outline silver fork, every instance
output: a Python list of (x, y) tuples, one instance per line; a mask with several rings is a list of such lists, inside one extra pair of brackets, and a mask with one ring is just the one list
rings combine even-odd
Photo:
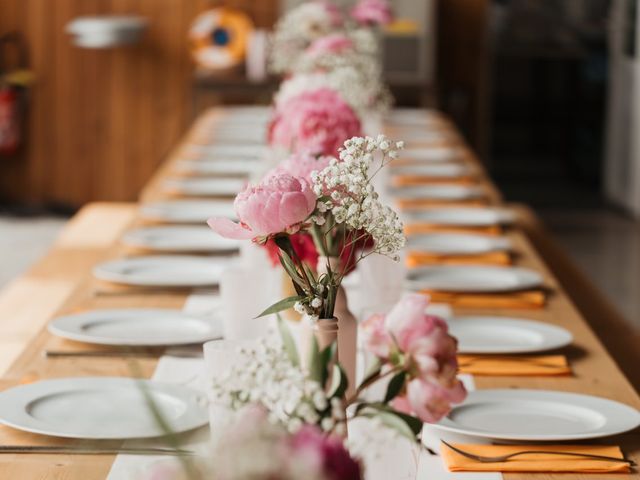
[(470, 459), (483, 463), (498, 463), (503, 462), (518, 456), (534, 454), (544, 454), (570, 456), (585, 458), (604, 461), (609, 461), (629, 464), (630, 466), (634, 466), (637, 464), (632, 460), (622, 459), (615, 457), (583, 453), (551, 451), (546, 450), (527, 450), (499, 456), (491, 456), (493, 457), (476, 455), (462, 450), (442, 440), (441, 441), (442, 443), (452, 450)]

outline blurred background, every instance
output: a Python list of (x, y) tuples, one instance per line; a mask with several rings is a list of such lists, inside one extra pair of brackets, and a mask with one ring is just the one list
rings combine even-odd
[[(452, 117), (494, 177), (508, 201), (529, 203), (537, 210), (557, 240), (592, 281), (617, 305), (629, 322), (640, 327), (640, 146), (636, 132), (640, 109), (636, 88), (640, 87), (640, 66), (636, 58), (638, 13), (636, 0), (393, 0), (397, 20), (383, 33), (385, 75), (400, 106), (439, 108)], [(195, 66), (190, 54), (189, 29), (197, 15), (215, 6), (232, 7), (247, 13), (257, 32), (269, 32), (281, 12), (300, 2), (289, 0), (0, 0), (0, 247), (3, 251), (0, 284), (7, 282), (45, 250), (66, 217), (88, 201), (132, 201), (198, 112), (215, 104), (268, 103), (278, 82), (262, 72), (244, 68), (214, 73)], [(123, 16), (110, 26), (132, 32), (130, 37), (97, 47), (81, 37), (87, 21), (114, 20), (113, 15)]]

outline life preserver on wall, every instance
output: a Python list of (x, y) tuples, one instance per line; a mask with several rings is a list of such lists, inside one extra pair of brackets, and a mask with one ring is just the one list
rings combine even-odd
[(244, 12), (226, 7), (219, 7), (204, 12), (196, 17), (191, 26), (189, 33), (192, 56), (197, 65), (207, 70), (223, 70), (239, 65), (244, 61), (250, 36), (253, 30), (253, 22)]

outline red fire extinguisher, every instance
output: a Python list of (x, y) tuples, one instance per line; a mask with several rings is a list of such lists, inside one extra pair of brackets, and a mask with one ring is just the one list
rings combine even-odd
[[(23, 115), (26, 98), (26, 90), (32, 79), (32, 75), (26, 68), (27, 61), (25, 49), (20, 37), (13, 32), (0, 37), (0, 155), (6, 156), (15, 154), (19, 149), (22, 138)], [(12, 52), (14, 60), (20, 65), (12, 68), (8, 66), (8, 59)]]

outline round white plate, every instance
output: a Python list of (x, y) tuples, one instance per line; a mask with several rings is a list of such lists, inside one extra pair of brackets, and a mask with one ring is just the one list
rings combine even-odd
[(476, 198), (483, 196), (484, 191), (480, 186), (470, 185), (453, 185), (427, 185), (421, 186), (396, 188), (392, 190), (392, 195), (398, 198), (407, 199), (423, 199), (446, 200), (462, 200)]
[(188, 196), (234, 196), (244, 189), (247, 183), (245, 179), (239, 178), (175, 178), (165, 180), (163, 187), (164, 191), (169, 191)]
[(99, 279), (122, 284), (142, 286), (181, 287), (189, 287), (217, 285), (224, 270), (233, 260), (226, 257), (209, 257), (178, 255), (163, 255), (159, 256), (146, 256), (132, 257), (106, 262), (98, 265), (93, 269), (94, 276)]
[(434, 254), (445, 255), (474, 255), (507, 250), (511, 249), (511, 243), (508, 238), (500, 236), (493, 236), (469, 234), (441, 233), (431, 233), (427, 234), (412, 235), (407, 238), (407, 248)]
[(572, 334), (566, 329), (546, 323), (529, 320), (490, 316), (472, 316), (467, 317), (455, 317), (449, 323), (450, 333), (458, 339), (458, 353), (491, 354), (511, 354), (536, 352), (555, 349), (569, 345), (573, 339)]
[(453, 178), (470, 175), (475, 171), (467, 165), (460, 163), (437, 163), (435, 164), (422, 164), (402, 165), (394, 167), (391, 170), (392, 175), (409, 175), (424, 176), (440, 178)]
[(120, 439), (157, 437), (164, 434), (152, 415), (141, 389), (146, 388), (174, 432), (183, 432), (205, 425), (208, 421), (208, 410), (198, 403), (199, 393), (182, 385), (118, 377), (79, 377), (40, 381), (11, 388), (0, 393), (0, 422), (16, 429), (39, 434), (70, 438), (95, 439)]
[(165, 252), (181, 252), (185, 253), (192, 252), (228, 252), (238, 250), (240, 246), (239, 240), (228, 239), (216, 234), (207, 226), (156, 226), (136, 229), (128, 232), (123, 236), (122, 241), (127, 246)]
[(155, 202), (143, 204), (140, 208), (140, 214), (143, 219), (153, 221), (158, 221), (170, 223), (198, 223), (205, 224), (209, 218), (218, 216), (235, 219), (236, 215), (234, 210), (233, 201), (229, 200), (225, 201), (219, 200), (174, 200), (170, 201)]
[(543, 284), (543, 277), (535, 271), (523, 268), (513, 267), (466, 265), (442, 265), (440, 266), (427, 266), (410, 269), (407, 275), (409, 288), (416, 290), (426, 289), (453, 292), (501, 292), (522, 290), (537, 287)]
[(473, 436), (498, 440), (527, 441), (563, 441), (593, 439), (617, 434), (634, 429), (640, 424), (640, 412), (626, 405), (599, 397), (555, 391), (515, 389), (488, 389), (471, 391), (463, 403), (453, 408), (449, 415), (433, 426), (437, 429)]
[(181, 160), (175, 163), (175, 167), (176, 171), (187, 173), (209, 175), (207, 174), (248, 176), (254, 171), (260, 167), (260, 162), (256, 160), (249, 160), (251, 161), (226, 159), (227, 160), (208, 161), (210, 160)]
[(414, 221), (440, 225), (465, 226), (475, 226), (473, 227), (490, 226), (511, 223), (515, 220), (515, 214), (511, 211), (499, 208), (483, 207), (478, 207), (462, 208), (454, 207), (452, 208), (431, 208), (412, 211), (411, 209), (403, 211), (403, 217), (408, 221)]
[(399, 158), (405, 160), (410, 160), (418, 162), (445, 162), (453, 160), (459, 157), (460, 153), (458, 148), (452, 147), (442, 147), (420, 148), (414, 147), (416, 148), (407, 148), (399, 152)]
[(150, 346), (183, 345), (202, 343), (222, 336), (222, 322), (215, 322), (188, 315), (180, 310), (166, 309), (142, 309), (108, 309), (96, 310), (55, 318), (48, 326), (49, 332), (60, 337), (82, 342), (104, 345), (129, 346)]

